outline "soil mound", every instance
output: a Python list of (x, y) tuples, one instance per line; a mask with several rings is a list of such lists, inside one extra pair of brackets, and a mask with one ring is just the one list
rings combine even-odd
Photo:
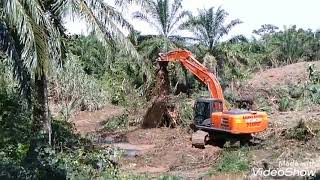
[(255, 102), (260, 101), (263, 97), (263, 101), (268, 103), (272, 107), (272, 111), (276, 111), (277, 107), (277, 103), (279, 99), (279, 92), (283, 88), (287, 88), (291, 86), (302, 85), (308, 81), (309, 75), (308, 69), (310, 65), (314, 64), (316, 69), (320, 71), (320, 61), (316, 61), (314, 62), (301, 62), (281, 67), (269, 69), (252, 75), (252, 79), (249, 80), (242, 85), (238, 89), (235, 93), (236, 93), (236, 98), (241, 99), (251, 99), (254, 101), (252, 110), (255, 110), (260, 107), (256, 107)]
[(287, 85), (303, 83), (308, 80), (308, 69), (309, 65), (314, 64), (317, 69), (320, 69), (320, 61), (316, 61), (312, 62), (301, 62), (285, 66), (282, 67), (269, 69), (255, 74), (252, 79), (247, 82), (247, 85), (258, 88), (272, 88), (280, 86), (285, 86)]

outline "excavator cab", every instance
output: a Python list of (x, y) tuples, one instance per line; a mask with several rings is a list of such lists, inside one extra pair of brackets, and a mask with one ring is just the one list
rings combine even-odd
[(200, 98), (195, 102), (194, 107), (194, 124), (200, 126), (202, 126), (211, 127), (212, 125), (211, 117), (212, 113), (217, 112), (222, 112), (223, 110), (223, 104), (221, 100), (209, 98)]

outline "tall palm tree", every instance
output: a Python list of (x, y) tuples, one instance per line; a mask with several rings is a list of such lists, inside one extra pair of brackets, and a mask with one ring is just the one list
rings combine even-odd
[(194, 40), (198, 41), (200, 44), (205, 46), (209, 52), (214, 52), (215, 48), (216, 45), (220, 42), (221, 38), (222, 38), (229, 33), (231, 29), (237, 25), (243, 23), (238, 19), (231, 20), (229, 23), (226, 23), (226, 19), (229, 15), (225, 10), (220, 7), (216, 10), (212, 7), (210, 7), (212, 8), (199, 10), (198, 14), (197, 16), (193, 16), (183, 25), (184, 29), (188, 29), (193, 33), (195, 37)]
[[(34, 121), (33, 125), (34, 131), (39, 131), (39, 129), (45, 129), (49, 136), (51, 135), (51, 125), (49, 117), (48, 103), (47, 78), (51, 64), (51, 60), (54, 60), (56, 56), (58, 60), (61, 55), (60, 48), (59, 33), (50, 21), (40, 2), (36, 1), (4, 0), (1, 6), (3, 13), (1, 17), (2, 19), (5, 36), (1, 38), (1, 44), (4, 50), (8, 53), (9, 57), (12, 61), (15, 68), (16, 75), (22, 87), (26, 87), (28, 90), (27, 95), (34, 93), (33, 112)], [(29, 74), (29, 78), (26, 82), (27, 76)], [(29, 81), (33, 78), (33, 82)]]
[(231, 29), (235, 27), (237, 25), (243, 23), (238, 19), (232, 20), (228, 23), (226, 23), (226, 19), (228, 15), (228, 14), (225, 10), (220, 7), (215, 10), (215, 7), (210, 7), (212, 8), (199, 10), (198, 15), (190, 17), (189, 21), (183, 24), (184, 28), (189, 30), (193, 33), (195, 37), (194, 40), (198, 41), (200, 44), (205, 46), (209, 52), (214, 52), (215, 48), (216, 45), (220, 42), (223, 37), (229, 33)]
[[(221, 54), (217, 48), (216, 49), (217, 45), (226, 34), (227, 36), (231, 29), (242, 22), (238, 19), (231, 20), (230, 22), (226, 23), (226, 19), (228, 14), (225, 10), (220, 7), (216, 9), (212, 7), (208, 9), (203, 9), (198, 11), (198, 15), (194, 16), (191, 16), (189, 20), (181, 26), (183, 29), (187, 29), (191, 31), (194, 35), (192, 39), (199, 43), (199, 47), (204, 47), (205, 53), (209, 53), (217, 58), (218, 64), (218, 72), (220, 72), (223, 67), (223, 58), (219, 57)], [(230, 40), (233, 41), (239, 38), (243, 38), (243, 36), (236, 36)]]
[(147, 43), (148, 45), (152, 44), (155, 46), (152, 48), (162, 47), (161, 50), (168, 51), (170, 47), (172, 47), (173, 43), (182, 38), (176, 34), (179, 29), (181, 25), (184, 21), (190, 14), (188, 11), (182, 10), (182, 0), (146, 0), (142, 5), (142, 9), (133, 13), (133, 18), (146, 22), (153, 28), (158, 32), (155, 37), (148, 39)]
[(0, 50), (7, 53), (9, 58), (14, 66), (15, 74), (24, 92), (29, 95), (32, 93), (35, 100), (32, 104), (33, 108), (34, 130), (38, 131), (42, 129), (46, 131), (49, 135), (49, 144), (51, 141), (51, 125), (49, 116), (48, 99), (47, 80), (52, 66), (57, 65), (62, 58), (61, 35), (64, 31), (60, 20), (67, 14), (72, 14), (72, 16), (83, 18), (87, 23), (99, 40), (106, 44), (116, 44), (126, 48), (131, 54), (138, 57), (138, 54), (130, 43), (123, 34), (119, 27), (124, 27), (132, 30), (132, 26), (111, 6), (107, 4), (102, 0), (46, 0), (42, 1), (36, 0), (2, 0), (0, 3)]
[[(156, 31), (156, 34), (150, 35), (140, 35), (138, 39), (139, 44), (138, 49), (145, 58), (149, 60), (154, 60), (158, 57), (158, 53), (162, 52), (166, 52), (174, 48), (181, 47), (181, 42), (185, 39), (177, 34), (177, 31), (180, 30), (180, 26), (185, 22), (190, 14), (189, 12), (182, 9), (182, 0), (144, 0), (143, 2), (139, 2), (140, 4), (141, 10), (133, 13), (133, 18), (147, 23)], [(181, 73), (181, 69), (178, 70), (179, 66), (175, 65), (172, 72), (176, 71), (179, 80), (174, 79), (172, 83), (180, 83), (185, 80), (185, 75)], [(145, 63), (149, 70), (149, 76), (152, 76), (153, 68), (151, 61), (146, 61)], [(125, 0), (117, 0), (121, 2)]]

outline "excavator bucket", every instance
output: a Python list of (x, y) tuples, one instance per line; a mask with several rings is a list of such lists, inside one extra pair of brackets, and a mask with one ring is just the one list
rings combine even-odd
[(161, 53), (159, 53), (159, 57), (158, 61), (178, 61), (182, 59), (186, 59), (192, 56), (192, 53), (190, 51), (184, 50), (178, 50), (174, 51), (171, 51), (165, 54)]

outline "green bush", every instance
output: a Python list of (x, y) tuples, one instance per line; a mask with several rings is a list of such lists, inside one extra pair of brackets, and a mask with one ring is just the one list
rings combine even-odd
[(279, 111), (287, 111), (291, 109), (292, 108), (291, 106), (292, 104), (290, 98), (285, 96), (286, 97), (282, 97), (279, 102)]
[(19, 145), (16, 150), (16, 158), (7, 158), (9, 157), (1, 147), (0, 152), (0, 157), (5, 156), (0, 163), (0, 179), (100, 179), (115, 179), (119, 177), (116, 163), (112, 159), (117, 158), (119, 153), (113, 149), (96, 149), (90, 141), (79, 136), (73, 133), (71, 124), (61, 121), (54, 120), (52, 125), (53, 135), (53, 146), (48, 146), (46, 142), (46, 136), (41, 136), (34, 134), (25, 143), (25, 145)]
[(257, 106), (257, 110), (262, 111), (264, 111), (270, 113), (272, 110), (272, 106), (264, 97), (258, 96), (255, 102), (255, 103)]
[(32, 124), (31, 113), (26, 103), (21, 96), (16, 95), (11, 93), (1, 92), (0, 90), (0, 150), (1, 154), (7, 158), (19, 161), (25, 154), (25, 150), (28, 146), (29, 141), (32, 134)]
[(107, 93), (103, 89), (99, 82), (94, 78), (86, 74), (82, 69), (78, 58), (72, 54), (68, 54), (66, 59), (64, 63), (64, 68), (57, 68), (51, 77), (49, 90), (54, 102), (58, 105), (60, 114), (63, 116), (64, 120), (68, 120), (73, 113), (77, 110), (87, 110), (91, 111), (100, 109), (104, 106), (107, 101)]
[(82, 138), (77, 134), (74, 134), (74, 130), (73, 125), (68, 122), (52, 119), (52, 146), (47, 145), (47, 135), (43, 134), (34, 134), (31, 127), (32, 123), (29, 110), (22, 100), (23, 98), (13, 95), (0, 93), (0, 98), (0, 179), (88, 179), (114, 179), (119, 177), (116, 164), (111, 160), (117, 157), (119, 153), (112, 149), (96, 149), (88, 139)]
[(189, 99), (185, 99), (185, 100), (180, 102), (178, 105), (180, 114), (181, 121), (182, 123), (180, 124), (184, 127), (189, 127), (189, 126), (193, 121), (193, 103), (192, 105), (189, 100), (189, 103), (187, 100)]
[(248, 171), (250, 166), (249, 161), (248, 152), (243, 149), (242, 149), (238, 151), (227, 151), (223, 152), (222, 156), (219, 161), (216, 167), (216, 170), (219, 172), (228, 173), (232, 172), (235, 173), (239, 172)]
[(304, 87), (299, 85), (294, 85), (296, 86), (290, 86), (289, 89), (289, 94), (291, 98), (299, 99), (299, 98), (303, 97), (304, 91), (305, 91)]
[(314, 137), (314, 136), (320, 132), (319, 125), (320, 124), (310, 124), (312, 123), (307, 124), (305, 121), (301, 120), (300, 120), (298, 124), (294, 127), (289, 129), (285, 132), (285, 138), (289, 139), (293, 139), (301, 141), (307, 141)]
[(113, 130), (111, 131), (122, 129), (127, 129), (129, 126), (129, 117), (128, 113), (124, 113), (124, 114), (118, 116), (114, 116), (108, 119), (104, 122), (104, 129), (107, 130)]

